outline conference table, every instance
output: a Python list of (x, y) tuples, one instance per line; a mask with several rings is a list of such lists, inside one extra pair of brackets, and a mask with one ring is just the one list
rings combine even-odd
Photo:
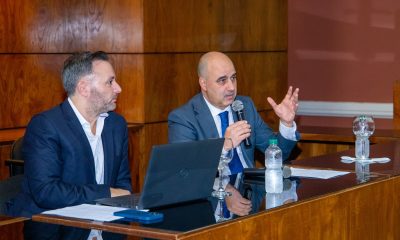
[(32, 220), (42, 222), (91, 229), (98, 229), (128, 235), (132, 238), (137, 237), (160, 239), (304, 239), (400, 239), (400, 210), (399, 200), (400, 196), (400, 142), (394, 141), (386, 143), (371, 145), (371, 157), (388, 157), (392, 160), (387, 163), (370, 164), (369, 172), (361, 174), (355, 171), (355, 164), (346, 164), (341, 162), (340, 157), (344, 155), (353, 156), (354, 150), (294, 161), (291, 162), (291, 167), (311, 169), (323, 169), (347, 171), (348, 174), (328, 179), (292, 177), (286, 180), (286, 188), (280, 201), (276, 202), (272, 206), (269, 200), (270, 195), (266, 194), (257, 211), (247, 216), (239, 217), (223, 222), (216, 222), (210, 205), (202, 201), (181, 204), (156, 210), (164, 213), (165, 221), (157, 224), (143, 224), (122, 221), (114, 222), (101, 222), (42, 214), (34, 215)]

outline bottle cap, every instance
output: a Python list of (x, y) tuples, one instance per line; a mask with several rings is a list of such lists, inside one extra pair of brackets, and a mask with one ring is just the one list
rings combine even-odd
[(272, 138), (270, 139), (269, 140), (269, 144), (272, 145), (277, 145), (277, 139), (276, 138)]

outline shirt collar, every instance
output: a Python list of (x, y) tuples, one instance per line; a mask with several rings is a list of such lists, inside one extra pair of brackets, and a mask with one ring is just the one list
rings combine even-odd
[(207, 105), (211, 112), (212, 116), (217, 116), (222, 112), (226, 111), (231, 112), (231, 108), (230, 105), (226, 107), (226, 108), (222, 110), (216, 107), (210, 103), (209, 102), (203, 95), (203, 97)]

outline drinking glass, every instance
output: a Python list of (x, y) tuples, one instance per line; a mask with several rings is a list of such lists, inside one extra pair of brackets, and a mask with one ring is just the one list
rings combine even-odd
[(230, 138), (226, 138), (225, 140), (226, 144), (223, 144), (225, 148), (227, 144), (228, 146), (228, 150), (224, 149), (222, 151), (220, 158), (218, 167), (219, 177), (219, 185), (218, 189), (212, 192), (212, 196), (217, 198), (219, 203), (220, 208), (219, 211), (218, 215), (217, 222), (219, 222), (227, 220), (224, 216), (223, 211), (223, 207), (224, 200), (226, 196), (231, 196), (231, 193), (226, 191), (223, 187), (223, 180), (229, 178), (229, 176), (224, 176), (224, 170), (228, 165), (228, 163), (232, 160), (234, 152), (233, 142)]
[(356, 136), (355, 149), (355, 155), (357, 159), (361, 159), (364, 160), (369, 158), (369, 138), (373, 133), (375, 129), (374, 119), (370, 116), (361, 115), (361, 116), (356, 117), (353, 122), (353, 131)]

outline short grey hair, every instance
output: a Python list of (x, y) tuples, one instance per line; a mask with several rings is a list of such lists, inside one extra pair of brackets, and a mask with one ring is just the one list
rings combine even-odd
[(75, 53), (66, 60), (63, 67), (62, 72), (62, 78), (63, 86), (68, 96), (74, 95), (77, 84), (79, 80), (84, 76), (92, 74), (93, 72), (92, 70), (93, 62), (99, 60), (108, 61), (109, 59), (107, 53), (103, 52), (104, 51), (90, 52), (86, 51), (86, 52)]

